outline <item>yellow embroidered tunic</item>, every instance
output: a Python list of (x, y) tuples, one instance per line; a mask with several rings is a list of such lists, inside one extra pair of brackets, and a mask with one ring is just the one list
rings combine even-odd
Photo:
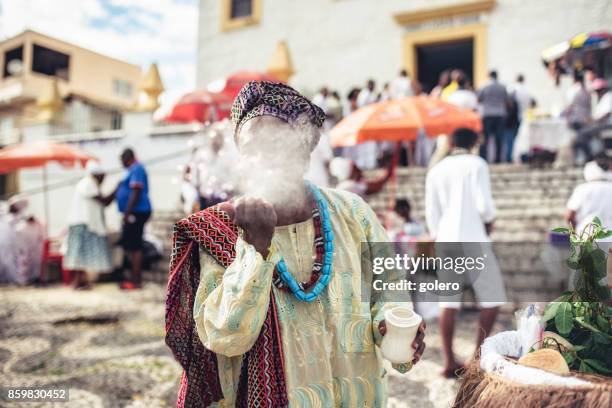
[[(281, 332), (287, 393), (290, 407), (386, 407), (386, 386), (381, 358), (375, 345), (379, 345), (381, 340), (377, 327), (387, 308), (399, 305), (380, 300), (361, 301), (362, 284), (371, 287), (373, 276), (371, 270), (362, 270), (361, 261), (362, 249), (369, 258), (375, 256), (367, 242), (388, 242), (386, 233), (375, 214), (363, 200), (354, 194), (330, 189), (321, 189), (328, 203), (334, 237), (333, 275), (329, 285), (313, 303), (306, 303), (272, 285), (272, 275), (275, 264), (282, 255), (291, 274), (299, 281), (309, 281), (314, 257), (314, 228), (312, 220), (276, 228), (270, 254), (266, 260), (249, 244), (239, 238), (236, 247), (236, 259), (226, 270), (207, 253), (201, 251), (201, 279), (194, 306), (194, 316), (199, 336), (205, 347), (217, 353), (219, 373), (224, 399), (218, 406), (234, 407), (243, 354), (252, 347), (258, 336), (266, 315), (271, 288), (276, 301)], [(392, 279), (402, 279), (395, 271)]]

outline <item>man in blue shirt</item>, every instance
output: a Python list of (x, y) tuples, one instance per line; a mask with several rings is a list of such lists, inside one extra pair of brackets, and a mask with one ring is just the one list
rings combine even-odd
[(144, 227), (151, 215), (152, 209), (148, 194), (148, 177), (144, 166), (138, 162), (132, 149), (126, 148), (121, 155), (122, 164), (127, 170), (125, 176), (116, 188), (115, 197), (119, 210), (123, 215), (123, 220), (121, 236), (119, 243), (124, 249), (130, 258), (132, 273), (130, 279), (121, 283), (121, 289), (137, 289), (141, 287), (141, 273), (143, 254), (142, 250)]

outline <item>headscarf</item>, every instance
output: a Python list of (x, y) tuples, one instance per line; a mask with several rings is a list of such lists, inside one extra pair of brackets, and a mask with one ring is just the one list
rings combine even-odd
[[(297, 124), (297, 120), (304, 113), (310, 124), (320, 129), (325, 119), (325, 115), (322, 109), (311, 102), (296, 90), (285, 84), (262, 81), (251, 81), (242, 87), (233, 104), (231, 111), (231, 120), (235, 127), (234, 136), (236, 142), (242, 126), (249, 120), (259, 116), (272, 116), (282, 120), (293, 126)], [(317, 144), (319, 140), (312, 140), (312, 149)]]
[(612, 172), (607, 171), (602, 168), (596, 161), (592, 161), (585, 164), (583, 172), (584, 177), (585, 181), (589, 182), (596, 181), (605, 181), (609, 180), (612, 181)]

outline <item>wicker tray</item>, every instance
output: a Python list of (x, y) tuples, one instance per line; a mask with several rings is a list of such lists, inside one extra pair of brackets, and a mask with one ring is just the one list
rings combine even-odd
[(481, 369), (479, 359), (470, 362), (460, 380), (460, 387), (453, 405), (457, 408), (508, 408), (512, 407), (529, 408), (551, 407), (558, 408), (608, 408), (612, 407), (612, 378), (603, 376), (572, 373), (573, 377), (589, 381), (592, 385), (570, 387), (541, 385), (528, 385), (509, 380), (499, 375), (488, 373)]

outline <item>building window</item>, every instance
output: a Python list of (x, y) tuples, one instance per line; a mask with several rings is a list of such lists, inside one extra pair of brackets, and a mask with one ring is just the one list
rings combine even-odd
[(115, 94), (122, 97), (126, 97), (128, 98), (132, 96), (133, 91), (133, 87), (131, 83), (125, 80), (118, 79), (114, 79), (113, 82), (113, 90), (114, 94)]
[(222, 11), (221, 28), (222, 31), (227, 31), (242, 28), (259, 23), (261, 14), (261, 4), (262, 0), (221, 0)]
[(252, 15), (252, 8), (253, 4), (252, 0), (231, 0), (231, 15), (230, 13), (232, 19), (243, 17), (247, 17)]
[(111, 114), (111, 129), (116, 130), (121, 129), (122, 127), (122, 113), (118, 111), (112, 109)]
[(17, 76), (21, 74), (23, 69), (23, 45), (4, 52), (4, 56), (3, 77)]
[(33, 48), (32, 71), (38, 73), (55, 77), (66, 80), (69, 80), (69, 67), (70, 59), (69, 55), (35, 44), (34, 43)]

